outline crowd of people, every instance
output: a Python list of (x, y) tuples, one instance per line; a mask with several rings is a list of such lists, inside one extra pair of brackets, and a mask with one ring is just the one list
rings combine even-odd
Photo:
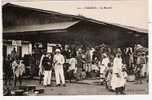
[[(45, 87), (50, 86), (51, 86), (52, 73), (54, 70), (55, 74), (56, 86), (58, 87), (62, 85), (62, 86), (66, 86), (66, 84), (65, 80), (69, 80), (70, 84), (74, 79), (77, 82), (86, 79), (93, 78), (99, 81), (101, 85), (105, 85), (107, 89), (111, 90), (116, 92), (116, 94), (124, 94), (125, 88), (127, 81), (129, 75), (135, 75), (136, 80), (137, 84), (142, 84), (142, 79), (147, 77), (148, 75), (148, 50), (139, 44), (134, 46), (135, 47), (117, 48), (111, 48), (104, 44), (102, 44), (94, 47), (84, 46), (73, 47), (69, 45), (65, 45), (63, 49), (63, 47), (56, 46), (55, 50), (52, 52), (47, 52), (47, 50), (44, 50), (44, 51), (39, 62), (39, 74), (40, 80), (39, 82), (43, 84)], [(15, 58), (14, 53), (12, 53), (13, 61), (10, 61), (11, 56), (6, 57), (4, 61), (4, 67), (5, 81), (6, 79), (5, 84), (10, 83), (10, 76), (11, 68), (14, 78), (14, 86), (16, 86), (16, 83), (18, 79), (20, 83), (21, 86), (22, 82), (22, 77), (25, 72), (25, 69), (24, 60), (18, 59)], [(9, 72), (5, 69), (9, 69), (10, 71)]]

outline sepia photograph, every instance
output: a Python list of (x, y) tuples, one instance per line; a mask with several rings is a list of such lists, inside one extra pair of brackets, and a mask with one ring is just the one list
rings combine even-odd
[(2, 0), (2, 56), (2, 60), (3, 92), (3, 96), (60, 96), (94, 95), (149, 95), (149, 68), (148, 64), (149, 60), (148, 41), (149, 37), (148, 30), (148, 0), (116, 0), (80, 1), (69, 1), (29, 0)]

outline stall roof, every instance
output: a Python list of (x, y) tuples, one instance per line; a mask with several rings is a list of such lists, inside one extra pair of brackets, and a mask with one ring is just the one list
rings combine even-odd
[[(54, 13), (53, 14), (65, 16), (75, 18), (78, 20), (86, 21), (98, 24), (106, 25), (110, 25), (124, 29), (132, 31), (135, 31), (141, 33), (148, 33), (148, 30), (144, 29), (142, 29), (130, 26), (122, 25), (114, 23), (110, 23), (102, 21), (97, 20), (90, 18), (88, 18), (83, 16), (77, 15), (79, 16), (74, 15), (64, 14), (58, 12), (45, 10), (34, 8), (21, 6), (19, 5), (8, 3), (2, 6), (5, 7), (10, 6), (12, 7), (23, 8), (31, 10), (45, 13), (50, 14)], [(9, 30), (11, 29), (7, 30), (9, 29), (4, 29), (4, 33), (9, 32), (13, 32), (13, 30), (15, 31), (19, 31), (24, 29), (21, 29), (17, 28), (19, 29), (15, 28), (17, 29), (13, 29)], [(39, 27), (43, 26), (44, 25), (36, 25), (36, 28), (33, 29), (32, 29), (33, 27), (32, 26), (28, 26), (29, 27), (30, 27), (29, 30), (31, 27), (32, 32), (33, 31)], [(21, 27), (27, 29), (26, 27), (27, 27), (27, 26), (25, 26), (25, 27)], [(65, 26), (61, 27), (63, 26), (58, 26), (63, 28)], [(71, 26), (74, 25), (73, 23)], [(46, 29), (44, 27), (42, 28)], [(71, 21), (70, 24), (72, 23)], [(64, 25), (63, 23), (62, 25)], [(46, 26), (48, 26), (47, 24)], [(41, 27), (40, 29), (42, 29)], [(35, 30), (36, 31), (38, 30)]]
[(22, 26), (18, 26), (12, 27), (4, 28), (4, 33), (10, 33), (21, 32), (25, 32), (40, 31), (44, 31), (49, 30), (47, 31), (52, 30), (63, 30), (68, 28), (78, 23), (80, 21), (72, 21), (70, 22), (60, 22), (47, 24), (35, 25)]

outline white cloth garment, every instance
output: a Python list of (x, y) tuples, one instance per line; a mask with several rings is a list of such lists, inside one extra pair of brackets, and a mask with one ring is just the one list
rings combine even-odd
[(48, 70), (50, 71), (44, 71), (44, 78), (43, 85), (50, 85), (51, 84), (51, 80), (52, 70)]
[(147, 71), (147, 69), (146, 66), (147, 68), (146, 64), (142, 64), (141, 75), (144, 76)]
[[(122, 67), (123, 63), (122, 65), (122, 59), (117, 57), (114, 58), (113, 67), (112, 79), (111, 82), (112, 88), (114, 91), (117, 87), (121, 87), (124, 86), (124, 82), (125, 84), (122, 71)], [(118, 75), (118, 76), (117, 77), (117, 75)]]
[(25, 73), (25, 65), (23, 63), (17, 64), (17, 62), (15, 60), (12, 64), (13, 70), (14, 75), (17, 77), (24, 75), (22, 74)]
[(17, 68), (19, 64), (17, 64), (17, 61), (13, 61), (12, 66), (13, 72), (15, 75), (16, 68)]
[(44, 53), (41, 57), (39, 67), (39, 75), (44, 74), (43, 72), (43, 68), (42, 63), (44, 57), (45, 57)]
[(98, 71), (99, 69), (97, 65), (96, 64), (92, 64), (92, 70)]
[(101, 61), (103, 62), (99, 62), (100, 76), (100, 80), (102, 83), (105, 77), (106, 72), (109, 61), (110, 63), (109, 58), (105, 58)]
[(70, 65), (69, 70), (76, 70), (76, 66), (77, 62), (76, 58), (70, 58), (69, 63)]
[(59, 54), (55, 54), (57, 55), (54, 55), (54, 59), (53, 60), (55, 64), (54, 68), (55, 72), (56, 82), (57, 85), (60, 84), (60, 79), (62, 82), (62, 84), (65, 84), (65, 80), (63, 68), (63, 64), (65, 63), (65, 59), (64, 59), (63, 55)]
[(122, 81), (124, 81), (124, 84), (123, 82), (124, 86), (125, 86), (127, 82), (127, 79), (128, 75), (126, 71), (122, 72), (123, 77), (122, 75)]
[(91, 62), (92, 60), (94, 50), (95, 51), (93, 47), (90, 51), (90, 52)]
[(110, 58), (105, 58), (102, 60), (102, 64), (107, 67), (109, 62), (110, 62), (109, 59)]
[(102, 61), (102, 67), (99, 69), (101, 70), (100, 73), (102, 73), (106, 71), (108, 66), (109, 61), (110, 63), (109, 58), (104, 58)]
[(122, 65), (122, 59), (120, 58), (115, 57), (113, 63), (113, 73), (120, 73), (122, 71), (122, 67), (123, 63)]

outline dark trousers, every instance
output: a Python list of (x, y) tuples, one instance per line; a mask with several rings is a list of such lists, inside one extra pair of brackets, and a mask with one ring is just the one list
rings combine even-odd
[(76, 79), (78, 81), (82, 79), (82, 73), (81, 75), (82, 71), (82, 68), (77, 68)]
[(141, 73), (142, 65), (140, 65), (140, 64), (136, 66), (139, 68), (135, 74), (136, 78), (137, 85), (138, 83), (142, 84), (142, 77)]
[(118, 89), (117, 87), (115, 91), (117, 95), (118, 94), (120, 94), (118, 93), (123, 94), (124, 94), (125, 87), (118, 87)]
[(142, 84), (142, 77), (139, 71), (138, 73), (137, 71), (136, 76), (136, 81), (137, 85), (138, 83)]
[(18, 80), (21, 87), (22, 83), (22, 76), (20, 74), (19, 77), (14, 76), (14, 86), (15, 88)]
[(41, 74), (39, 80), (39, 84), (42, 84), (44, 75)]
[(11, 75), (8, 74), (4, 76), (4, 84), (7, 85), (9, 84), (10, 86), (11, 82)]
[(74, 70), (71, 70), (67, 72), (68, 76), (67, 74), (69, 82), (71, 83), (71, 81), (74, 77)]

